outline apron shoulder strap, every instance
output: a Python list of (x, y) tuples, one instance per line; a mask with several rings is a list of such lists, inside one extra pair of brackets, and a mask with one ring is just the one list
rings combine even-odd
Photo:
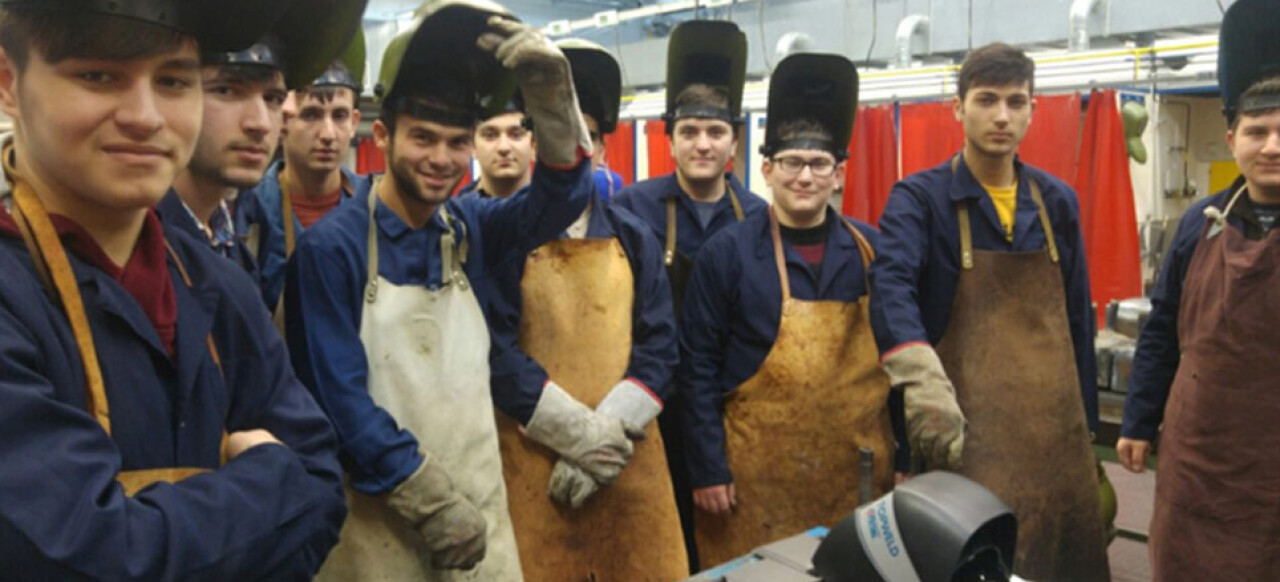
[(664, 261), (665, 265), (669, 267), (673, 264), (676, 250), (676, 201), (674, 197), (668, 197), (666, 200), (666, 233), (665, 238)]
[(368, 217), (367, 246), (367, 267), (365, 293), (365, 299), (367, 303), (374, 303), (377, 295), (379, 264), (378, 266), (377, 234), (377, 225), (375, 217), (378, 197), (375, 189), (369, 192), (367, 201)]
[[(955, 203), (959, 228), (959, 233), (961, 245), (961, 262), (963, 270), (972, 270), (974, 266), (972, 236), (968, 204), (963, 199)], [(1031, 195), (1036, 204), (1041, 225), (1046, 237), (1046, 246), (1052, 263), (1059, 263), (1059, 255), (1052, 227), (1038, 182), (1032, 177), (1028, 176), (1028, 183)], [(959, 153), (951, 159), (951, 168), (953, 173), (957, 170), (960, 159)]]
[(285, 240), (286, 254), (286, 259), (292, 256), (296, 243), (296, 235), (294, 221), (294, 213), (292, 203), (292, 182), (288, 177), (288, 169), (282, 168), (278, 175), (278, 181), (281, 199), (282, 220)]
[(1046, 244), (1052, 263), (1059, 263), (1059, 255), (1051, 222), (1049, 218), (1040, 187), (1037, 181), (1032, 177), (1028, 176), (1028, 181), (1031, 194), (1038, 208), (1038, 213), (1046, 239)]
[(773, 206), (771, 205), (768, 210), (771, 237), (774, 250), (775, 261), (779, 277), (782, 301), (785, 302), (791, 298), (788, 274), (786, 269), (784, 252), (781, 240), (779, 223)]
[(741, 222), (744, 218), (744, 212), (740, 202), (734, 190), (730, 184), (726, 184), (726, 190), (731, 202), (733, 209), (736, 221)]
[(857, 228), (850, 222), (846, 219), (840, 218), (843, 225), (853, 237), (859, 249), (860, 254), (863, 260), (864, 270), (868, 269), (875, 258), (875, 254), (874, 250), (870, 244)]

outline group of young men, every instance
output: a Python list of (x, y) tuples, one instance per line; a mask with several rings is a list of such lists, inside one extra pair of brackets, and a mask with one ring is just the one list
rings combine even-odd
[[(601, 161), (604, 136), (617, 128), (622, 75), (608, 51), (582, 40), (554, 42), (487, 0), (431, 0), (387, 47), (375, 92), (380, 110), (372, 131), (388, 172), (374, 179), (341, 168), (359, 120), (365, 0), (75, 1), (0, 0), (0, 109), (15, 122), (3, 144), (4, 206), (0, 222), (0, 340), (0, 565), (24, 579), (673, 580), (816, 525), (829, 525), (914, 472), (939, 469), (963, 472), (1008, 502), (1019, 519), (1015, 572), (1031, 580), (1107, 580), (1106, 542), (1090, 435), (1097, 423), (1092, 311), (1075, 194), (1063, 181), (1019, 161), (1015, 152), (1032, 119), (1034, 62), (999, 42), (971, 51), (960, 70), (955, 112), (966, 141), (954, 158), (896, 183), (878, 228), (840, 216), (828, 203), (844, 177), (859, 88), (855, 65), (838, 54), (794, 54), (771, 74), (762, 172), (773, 203), (748, 191), (726, 169), (738, 147), (747, 38), (731, 22), (691, 21), (677, 26), (669, 42), (666, 126), (677, 171), (619, 190)], [(1152, 550), (1162, 579), (1196, 579), (1203, 546), (1233, 545), (1220, 564), (1272, 572), (1274, 533), (1254, 522), (1275, 512), (1256, 464), (1275, 454), (1265, 430), (1237, 457), (1198, 437), (1243, 417), (1263, 422), (1266, 378), (1241, 363), (1266, 335), (1267, 275), (1280, 153), (1280, 89), (1256, 66), (1223, 69), (1230, 144), (1245, 175), (1238, 186), (1203, 203), (1220, 211), (1188, 214), (1143, 334), (1120, 452), (1127, 467), (1141, 467), (1168, 397), (1179, 405), (1164, 423), (1170, 433)], [(1238, 0), (1223, 28), (1251, 48), (1270, 7), (1259, 0)], [(469, 194), (451, 196), (475, 156), (482, 171)], [(1238, 492), (1227, 506), (1204, 501), (1222, 484)], [(1224, 381), (1240, 394), (1206, 393)]]

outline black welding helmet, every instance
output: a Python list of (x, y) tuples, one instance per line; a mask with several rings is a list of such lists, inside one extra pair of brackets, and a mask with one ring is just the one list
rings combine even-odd
[(8, 10), (43, 10), (88, 13), (127, 18), (154, 24), (175, 30), (195, 38), (202, 51), (235, 51), (247, 48), (267, 33), (290, 7), (292, 0), (0, 0), (0, 8)]
[(616, 129), (620, 109), (622, 85), (620, 66), (617, 61), (604, 47), (589, 41), (578, 39), (564, 39), (556, 43), (570, 62), (574, 85), (580, 107), (584, 113), (592, 116), (599, 125), (601, 134), (610, 134)]
[[(704, 118), (719, 119), (734, 125), (741, 121), (741, 107), (745, 82), (747, 54), (747, 37), (734, 23), (726, 21), (692, 20), (679, 24), (671, 33), (668, 48), (666, 92), (666, 111), (663, 117), (667, 124), (667, 133), (671, 132), (677, 119)], [(728, 108), (699, 104), (676, 105), (677, 99), (687, 87), (700, 84), (708, 86), (724, 94), (728, 100)]]
[(953, 473), (934, 471), (914, 477), (874, 502), (862, 506), (832, 529), (813, 556), (814, 574), (826, 582), (946, 582), (976, 580), (1008, 580), (1012, 575), (1018, 523), (1011, 509), (989, 491), (971, 480)]
[[(797, 53), (784, 58), (778, 65), (770, 79), (765, 140), (759, 151), (767, 157), (787, 149), (810, 149), (830, 152), (839, 161), (847, 159), (858, 101), (858, 74), (853, 63), (845, 57), (837, 54)], [(776, 133), (787, 121), (807, 120), (818, 124), (833, 136), (831, 141), (807, 137), (783, 140)]]
[(503, 7), (487, 0), (430, 0), (417, 10), (413, 24), (391, 40), (384, 53), (375, 94), (386, 106), (420, 118), (456, 126), (468, 126), (503, 111), (512, 101), (516, 88), (515, 76), (489, 52), (477, 47), (477, 37), (491, 30), (487, 22), (494, 15), (514, 20), (519, 20)]
[(1218, 65), (1218, 77), (1225, 114), (1229, 123), (1241, 112), (1280, 108), (1280, 96), (1257, 96), (1241, 102), (1242, 95), (1255, 83), (1280, 74), (1280, 2), (1273, 0), (1237, 0), (1226, 9), (1220, 31)]

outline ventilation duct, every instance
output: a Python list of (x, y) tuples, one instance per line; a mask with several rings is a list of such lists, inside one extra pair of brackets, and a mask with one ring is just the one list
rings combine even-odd
[(895, 48), (894, 65), (898, 68), (909, 68), (912, 64), (913, 57), (912, 48), (912, 42), (917, 34), (926, 34), (929, 29), (929, 17), (919, 14), (912, 14), (903, 18), (899, 23), (895, 36)]

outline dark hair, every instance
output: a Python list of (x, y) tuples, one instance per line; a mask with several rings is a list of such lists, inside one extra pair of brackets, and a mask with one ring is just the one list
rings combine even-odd
[(808, 139), (830, 141), (834, 140), (833, 134), (824, 126), (814, 120), (801, 118), (787, 120), (779, 124), (776, 133), (777, 140), (781, 142), (799, 139)]
[(699, 105), (729, 109), (729, 97), (721, 90), (706, 84), (696, 83), (687, 86), (678, 94), (674, 102), (675, 108), (679, 108), (688, 105)]
[(1001, 42), (995, 42), (975, 49), (966, 56), (959, 73), (958, 92), (960, 98), (964, 99), (969, 89), (975, 85), (988, 86), (1004, 86), (1012, 84), (1028, 83), (1028, 93), (1033, 91), (1034, 86), (1035, 64), (1022, 50)]
[(218, 77), (232, 81), (248, 84), (260, 84), (269, 82), (278, 77), (282, 77), (282, 71), (276, 68), (257, 64), (237, 63), (206, 65), (206, 67), (216, 67), (218, 71)]
[[(1266, 96), (1280, 95), (1280, 76), (1271, 76), (1253, 84), (1243, 93), (1237, 101), (1237, 106), (1247, 99)], [(1258, 117), (1268, 115), (1280, 108), (1276, 107), (1249, 111), (1238, 110), (1230, 125), (1230, 129), (1234, 130), (1238, 127), (1241, 116)]]
[(358, 97), (353, 89), (345, 86), (331, 85), (325, 85), (323, 86), (308, 86), (295, 90), (295, 97), (300, 103), (307, 98), (314, 98), (322, 104), (327, 104), (335, 100), (340, 91), (345, 91), (351, 95), (353, 108), (358, 107)]
[(37, 49), (48, 63), (55, 64), (70, 58), (86, 57), (118, 61), (125, 61), (154, 56), (173, 51), (194, 39), (175, 30), (158, 25), (128, 18), (76, 11), (13, 8), (0, 10), (0, 44), (21, 74), (29, 63), (31, 49)]

